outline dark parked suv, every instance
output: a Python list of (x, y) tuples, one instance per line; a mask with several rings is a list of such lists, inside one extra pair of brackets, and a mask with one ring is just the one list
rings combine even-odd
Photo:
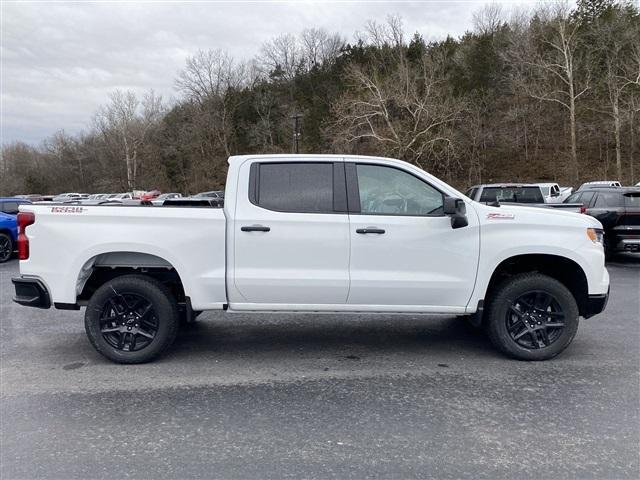
[(625, 251), (640, 252), (640, 187), (594, 187), (587, 190), (579, 191), (566, 198), (565, 203), (582, 203), (583, 207), (582, 211), (598, 219), (603, 225), (605, 233), (605, 247), (608, 253), (619, 251)]

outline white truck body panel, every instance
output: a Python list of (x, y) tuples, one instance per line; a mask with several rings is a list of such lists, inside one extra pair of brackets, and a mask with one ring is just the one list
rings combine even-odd
[[(548, 254), (564, 257), (577, 263), (585, 273), (589, 294), (606, 294), (609, 288), (602, 246), (587, 239), (586, 228), (601, 228), (600, 222), (589, 216), (547, 209), (512, 206), (491, 207), (474, 202), (442, 181), (405, 162), (383, 158), (319, 155), (231, 156), (223, 210), (215, 208), (75, 206), (23, 205), (19, 210), (35, 212), (36, 222), (25, 230), (30, 242), (31, 258), (20, 262), (21, 275), (41, 278), (51, 294), (51, 301), (73, 305), (95, 263), (114, 266), (135, 264), (138, 255), (150, 255), (139, 267), (175, 268), (194, 310), (222, 309), (226, 304), (233, 311), (364, 311), (430, 313), (473, 313), (486, 292), (493, 272), (506, 259), (521, 254)], [(309, 161), (364, 162), (392, 166), (419, 177), (446, 195), (464, 199), (469, 226), (453, 230), (449, 216), (418, 217), (412, 216), (287, 213), (268, 210), (251, 203), (248, 198), (250, 164), (256, 161), (265, 162)], [(354, 230), (373, 226), (386, 230), (385, 235), (357, 235)], [(240, 231), (246, 225), (270, 225), (270, 232)]]

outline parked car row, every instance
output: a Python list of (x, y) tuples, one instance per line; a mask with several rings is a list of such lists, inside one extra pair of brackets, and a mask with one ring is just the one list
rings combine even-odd
[(467, 190), (466, 195), (473, 200), (493, 206), (506, 205), (520, 205), (532, 207), (557, 208), (567, 211), (586, 214), (594, 217), (602, 223), (604, 231), (604, 244), (607, 254), (611, 255), (616, 252), (640, 252), (640, 191), (639, 184), (634, 187), (622, 187), (620, 181), (593, 181), (582, 184), (574, 194), (569, 186), (563, 189), (554, 183), (528, 184), (511, 183), (476, 185)]

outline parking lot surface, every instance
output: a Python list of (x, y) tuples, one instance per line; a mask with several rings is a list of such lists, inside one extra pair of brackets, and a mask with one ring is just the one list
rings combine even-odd
[(200, 323), (183, 329), (170, 353), (154, 363), (135, 366), (113, 365), (94, 352), (84, 334), (83, 312), (29, 309), (13, 304), (10, 278), (18, 273), (18, 261), (0, 265), (0, 478), (361, 478), (365, 477), (424, 478), (640, 478), (640, 258), (628, 256), (608, 265), (613, 286), (606, 313), (582, 322), (573, 344), (557, 359), (536, 364), (510, 360), (497, 353), (483, 336), (455, 318), (430, 316), (286, 315), (202, 314)]

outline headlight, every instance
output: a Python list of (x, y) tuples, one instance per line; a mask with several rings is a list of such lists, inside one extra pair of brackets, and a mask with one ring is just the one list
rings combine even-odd
[(604, 233), (602, 229), (591, 228), (587, 228), (587, 235), (589, 239), (595, 243), (599, 243), (599, 244), (603, 245), (603, 241)]

